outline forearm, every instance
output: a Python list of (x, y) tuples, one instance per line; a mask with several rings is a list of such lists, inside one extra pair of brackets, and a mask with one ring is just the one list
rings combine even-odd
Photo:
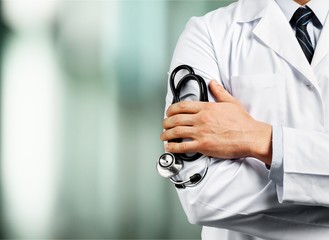
[(260, 160), (261, 161), (270, 166), (272, 161), (272, 126), (269, 124), (263, 122), (255, 121), (255, 124), (252, 136), (249, 144), (250, 152), (250, 156)]

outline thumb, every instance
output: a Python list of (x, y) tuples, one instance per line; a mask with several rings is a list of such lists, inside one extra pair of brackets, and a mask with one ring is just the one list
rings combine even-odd
[(213, 95), (217, 102), (234, 102), (234, 104), (237, 100), (228, 92), (215, 80), (211, 80), (209, 84), (210, 91), (211, 91)]

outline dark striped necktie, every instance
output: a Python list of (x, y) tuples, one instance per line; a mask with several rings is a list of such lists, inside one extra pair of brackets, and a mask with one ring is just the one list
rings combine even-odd
[(295, 28), (296, 32), (296, 36), (299, 43), (309, 63), (311, 63), (314, 53), (314, 49), (309, 35), (307, 31), (307, 25), (312, 19), (315, 15), (311, 9), (307, 6), (306, 7), (302, 7), (298, 8), (292, 17), (290, 21), (291, 26)]

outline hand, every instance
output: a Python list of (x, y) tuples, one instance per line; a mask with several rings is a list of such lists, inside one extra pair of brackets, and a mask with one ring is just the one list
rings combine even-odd
[(272, 152), (271, 138), (272, 136), (272, 127), (265, 123), (257, 121), (250, 116), (239, 101), (232, 96), (221, 86), (216, 81), (212, 80), (209, 85), (211, 91), (217, 101), (216, 103), (206, 102), (192, 102), (187, 101), (176, 103), (170, 106), (166, 112), (167, 117), (163, 122), (163, 127), (165, 131), (159, 136), (162, 141), (166, 141), (181, 138), (192, 140), (179, 143), (173, 142), (168, 142), (165, 146), (166, 151), (174, 153), (184, 153), (199, 152), (205, 155), (214, 157), (227, 159), (247, 157), (254, 157), (269, 165), (271, 164)]

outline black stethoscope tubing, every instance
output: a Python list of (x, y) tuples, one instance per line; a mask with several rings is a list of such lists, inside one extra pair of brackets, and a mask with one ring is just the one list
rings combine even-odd
[[(187, 65), (180, 65), (174, 69), (170, 76), (170, 88), (173, 95), (172, 105), (173, 104), (181, 101), (180, 96), (182, 90), (184, 86), (186, 86), (189, 81), (196, 81), (199, 87), (199, 101), (206, 102), (208, 102), (208, 95), (207, 86), (204, 80), (201, 76), (195, 74), (193, 68)], [(192, 155), (188, 154), (176, 154), (178, 153), (174, 154), (175, 157), (184, 161), (193, 161), (198, 159), (203, 155), (200, 153), (196, 153)], [(175, 78), (177, 73), (182, 70), (187, 70), (189, 74), (187, 74), (179, 80), (176, 86), (175, 85)], [(169, 141), (170, 142), (182, 142), (182, 139), (177, 139)]]

